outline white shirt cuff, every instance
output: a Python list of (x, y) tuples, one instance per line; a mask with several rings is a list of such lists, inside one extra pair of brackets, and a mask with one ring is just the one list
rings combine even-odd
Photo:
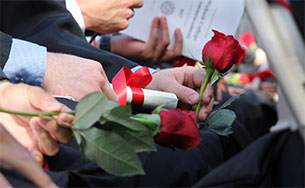
[(10, 53), (7, 61), (4, 67), (3, 71), (11, 81), (15, 83), (22, 82), (32, 85), (38, 86), (42, 85), (46, 67), (46, 54), (47, 52), (45, 47), (29, 42), (22, 40), (17, 39), (13, 39)]
[(66, 6), (67, 10), (71, 13), (74, 18), (83, 32), (85, 32), (85, 24), (84, 19), (81, 12), (80, 8), (76, 0), (65, 0), (66, 2)]

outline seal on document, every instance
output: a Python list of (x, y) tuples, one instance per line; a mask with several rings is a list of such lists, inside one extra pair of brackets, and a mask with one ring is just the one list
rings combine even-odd
[(175, 4), (171, 1), (165, 1), (161, 4), (160, 8), (161, 12), (166, 15), (171, 15), (175, 10)]

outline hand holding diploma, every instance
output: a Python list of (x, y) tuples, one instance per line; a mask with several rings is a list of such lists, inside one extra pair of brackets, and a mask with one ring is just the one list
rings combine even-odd
[(149, 41), (150, 25), (153, 21), (154, 17), (159, 16), (166, 16), (168, 25), (169, 38), (171, 42), (167, 48), (173, 48), (175, 41), (175, 33), (174, 31), (177, 27), (181, 29), (183, 36), (183, 44), (182, 55), (197, 60), (201, 60), (201, 51), (204, 44), (213, 36), (212, 29), (218, 30), (224, 33), (234, 35), (239, 24), (244, 11), (244, 4), (243, 0), (231, 0), (229, 1), (219, 0), (159, 0), (144, 0), (144, 6), (140, 9), (135, 10), (135, 14), (133, 18), (130, 19), (130, 23), (127, 29), (122, 31), (122, 33), (144, 41)]

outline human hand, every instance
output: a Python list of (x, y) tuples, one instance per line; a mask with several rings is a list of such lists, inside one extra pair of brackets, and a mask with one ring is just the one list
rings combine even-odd
[[(151, 64), (158, 64), (162, 62), (169, 61), (178, 57), (181, 56), (182, 49), (183, 43), (183, 37), (180, 29), (175, 29), (175, 43), (173, 49), (166, 49), (170, 43), (169, 32), (166, 17), (162, 16), (161, 18), (155, 17), (152, 23), (151, 29), (150, 38), (148, 42), (144, 42), (130, 37), (125, 35), (121, 35), (113, 36), (110, 41), (111, 50), (112, 52), (133, 60), (135, 61), (144, 62)], [(160, 37), (159, 34), (159, 28), (160, 30)], [(121, 47), (124, 46), (124, 48)]]
[[(43, 164), (43, 154), (52, 156), (58, 152), (58, 146), (57, 141), (63, 143), (68, 143), (72, 138), (72, 132), (70, 128), (72, 127), (66, 125), (73, 122), (74, 116), (63, 113), (56, 117), (57, 121), (37, 118), (33, 118), (26, 116), (21, 116), (12, 114), (0, 113), (0, 121), (12, 135), (20, 143), (29, 150), (38, 163), (41, 165)], [(2, 99), (0, 102), (0, 107), (11, 110), (29, 112), (59, 112), (64, 110), (65, 106), (56, 101), (54, 98), (47, 94), (40, 88), (22, 84), (12, 84), (8, 82), (0, 83), (0, 98)]]
[[(22, 174), (31, 181), (40, 187), (54, 187), (52, 188), (58, 187), (51, 179), (41, 168), (26, 149), (19, 144), (7, 131), (4, 127), (0, 124), (0, 166), (12, 168)], [(0, 171), (0, 187), (12, 187), (5, 178)]]
[(245, 89), (232, 86), (229, 86), (228, 84), (227, 88), (227, 92), (230, 96), (234, 96), (239, 94), (243, 94), (247, 92), (246, 91)]
[(220, 88), (218, 86), (216, 92), (215, 100), (220, 103), (222, 102), (222, 92)]
[[(198, 70), (194, 67), (188, 66), (183, 67), (169, 69), (165, 69), (155, 73), (151, 76), (153, 76), (152, 82), (145, 88), (151, 89), (169, 92), (175, 93), (180, 100), (185, 104), (194, 109), (199, 101), (199, 91), (202, 83), (204, 79), (204, 73)], [(202, 120), (206, 119), (210, 112), (212, 111), (214, 99), (213, 96), (213, 91), (212, 86), (208, 85), (204, 93), (202, 100), (202, 106), (199, 112), (199, 119)]]
[(106, 75), (100, 63), (95, 61), (75, 56), (63, 54), (51, 53), (47, 53), (47, 61), (46, 70), (42, 87), (46, 92), (53, 95), (68, 96), (74, 97), (73, 98), (78, 101), (83, 97), (92, 92), (97, 91), (104, 92), (109, 99), (117, 101), (117, 97), (110, 85)]
[(143, 6), (143, 0), (110, 0), (112, 1), (106, 0), (76, 0), (79, 6), (83, 15), (85, 24), (85, 28), (100, 33), (116, 33), (128, 27), (128, 19), (132, 17), (134, 14), (133, 8), (139, 8)]

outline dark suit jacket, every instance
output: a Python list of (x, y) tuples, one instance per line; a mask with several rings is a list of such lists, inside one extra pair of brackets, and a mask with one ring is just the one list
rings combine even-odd
[(305, 183), (304, 178), (305, 161), (304, 152), (304, 143), (299, 133), (286, 130), (286, 131), (274, 133), (270, 133), (260, 138), (244, 150), (229, 160), (212, 171), (198, 182), (194, 187), (304, 187)]
[(48, 51), (53, 52), (58, 52), (71, 54), (99, 61), (102, 65), (110, 81), (114, 75), (124, 66), (131, 68), (139, 65), (124, 58), (103, 50), (93, 47), (86, 41), (82, 32), (72, 16), (63, 5), (62, 2), (49, 0), (47, 1), (10, 1), (6, 0), (1, 2), (1, 31), (11, 35), (15, 38), (19, 38), (39, 44), (47, 47)]
[(11, 49), (12, 37), (2, 32), (0, 32), (0, 80), (6, 79), (6, 77), (2, 70), (9, 56), (10, 50)]

